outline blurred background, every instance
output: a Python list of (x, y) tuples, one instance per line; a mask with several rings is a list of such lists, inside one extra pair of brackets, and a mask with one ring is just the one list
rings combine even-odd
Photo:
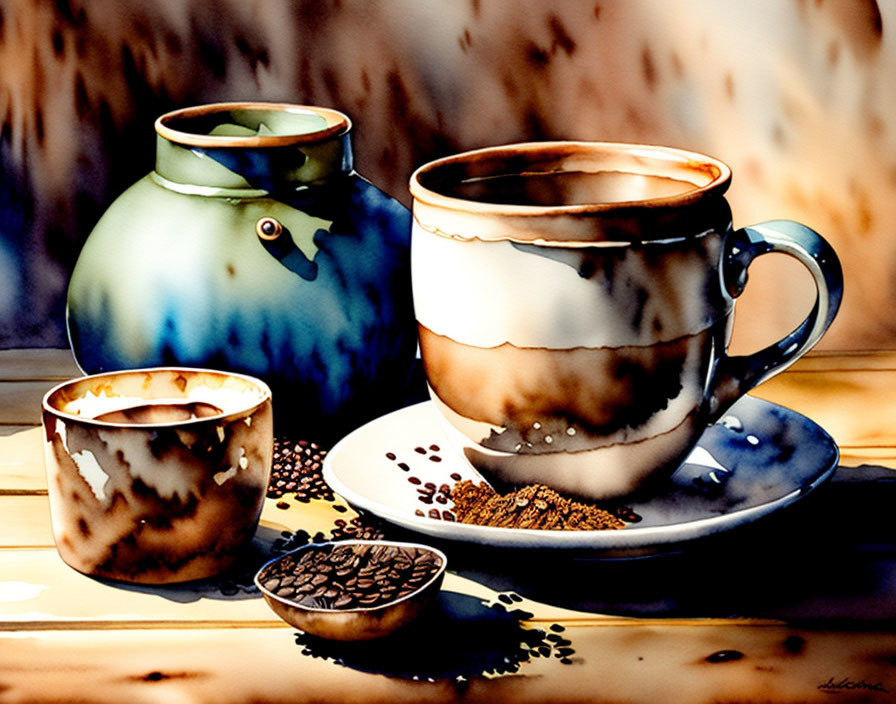
[[(0, 347), (67, 347), (64, 318), (66, 285), (81, 246), (102, 212), (121, 192), (153, 167), (156, 116), (176, 107), (227, 100), (271, 100), (335, 107), (352, 117), (356, 170), (408, 205), (407, 180), (413, 168), (435, 157), (470, 148), (526, 140), (563, 139), (634, 141), (664, 144), (710, 153), (731, 164), (735, 175), (729, 194), (737, 227), (777, 218), (799, 219), (831, 240), (845, 264), (846, 292), (841, 314), (820, 347), (840, 350), (896, 347), (894, 288), (896, 261), (896, 3), (855, 0), (269, 0), (0, 0)], [(806, 273), (781, 254), (754, 263), (750, 285), (738, 307), (734, 348), (749, 350), (783, 335), (806, 315), (815, 297)]]

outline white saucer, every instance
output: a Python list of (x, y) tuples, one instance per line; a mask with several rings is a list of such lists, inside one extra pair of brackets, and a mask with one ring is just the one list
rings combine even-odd
[(707, 429), (693, 453), (655, 497), (625, 503), (642, 519), (619, 530), (593, 531), (551, 531), (503, 528), (463, 524), (429, 517), (430, 510), (449, 511), (452, 504), (421, 503), (420, 485), (408, 481), (413, 477), (436, 486), (453, 485), (457, 478), (480, 480), (475, 470), (450, 447), (441, 419), (431, 401), (420, 403), (391, 413), (366, 424), (341, 440), (327, 455), (323, 468), (324, 480), (351, 505), (404, 528), (436, 538), (505, 547), (580, 549), (623, 552), (661, 549), (746, 524), (801, 499), (833, 474), (840, 455), (830, 436), (815, 423), (796, 412), (753, 397), (743, 397), (719, 423)]

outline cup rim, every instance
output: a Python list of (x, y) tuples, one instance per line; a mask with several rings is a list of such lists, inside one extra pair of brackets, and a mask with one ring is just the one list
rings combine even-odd
[[(100, 427), (140, 429), (178, 428), (210, 422), (214, 423), (231, 418), (250, 415), (263, 405), (272, 401), (272, 391), (266, 382), (250, 375), (208, 368), (177, 366), (159, 366), (116, 370), (94, 374), (88, 374), (72, 378), (55, 385), (44, 394), (42, 401), (42, 409), (44, 413), (67, 420)], [(100, 420), (96, 418), (70, 413), (50, 404), (50, 398), (63, 388), (90, 380), (98, 380), (126, 375), (150, 374), (154, 372), (201, 374), (209, 374), (241, 379), (258, 388), (261, 393), (257, 400), (236, 410), (222, 412), (207, 416), (178, 421), (167, 421), (151, 423), (140, 423)]]
[[(288, 103), (256, 101), (237, 101), (212, 103), (177, 109), (166, 113), (158, 117), (155, 122), (155, 130), (159, 136), (171, 142), (194, 147), (275, 147), (314, 143), (345, 134), (351, 130), (352, 122), (346, 114), (336, 109), (317, 106)], [(327, 124), (320, 129), (294, 134), (243, 136), (212, 135), (186, 131), (172, 126), (172, 122), (179, 120), (200, 118), (236, 110), (274, 111), (313, 114), (323, 118)]]
[[(410, 177), (409, 190), (415, 201), (432, 206), (472, 213), (517, 216), (599, 214), (633, 208), (673, 208), (692, 204), (715, 192), (720, 195), (726, 191), (731, 182), (731, 168), (724, 162), (712, 156), (675, 147), (624, 142), (557, 140), (553, 141), (511, 143), (466, 151), (433, 160), (418, 167)], [(684, 165), (696, 172), (709, 172), (709, 180), (705, 183), (675, 194), (651, 198), (578, 204), (538, 205), (501, 203), (472, 200), (444, 194), (424, 184), (425, 179), (436, 171), (468, 165), (485, 164), (488, 160), (504, 157), (531, 158), (535, 156), (557, 159), (589, 153), (595, 157), (629, 154), (636, 160), (652, 159)], [(507, 175), (518, 174), (521, 170), (508, 170)]]

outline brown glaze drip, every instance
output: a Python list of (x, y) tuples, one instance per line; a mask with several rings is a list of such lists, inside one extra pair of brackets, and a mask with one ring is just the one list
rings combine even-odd
[(705, 361), (713, 358), (705, 347), (713, 344), (714, 330), (644, 347), (551, 349), (518, 347), (508, 343), (492, 348), (480, 348), (456, 342), (419, 325), (420, 343), (428, 379), (435, 394), (460, 416), (508, 430), (501, 433), (504, 449), (532, 453), (584, 449), (590, 444), (587, 438), (605, 437), (625, 428), (637, 428), (652, 418), (682, 392), (685, 369), (701, 367), (694, 378), (706, 379)]

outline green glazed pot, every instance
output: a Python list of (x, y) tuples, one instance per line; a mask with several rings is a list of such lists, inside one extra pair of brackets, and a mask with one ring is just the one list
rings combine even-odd
[(70, 280), (67, 316), (69, 338), (78, 364), (87, 373), (165, 365), (211, 367), (255, 375), (272, 386), (277, 426), (321, 439), (334, 438), (363, 422), (395, 407), (405, 397), (416, 350), (416, 327), (411, 300), (409, 262), (410, 211), (358, 175), (352, 167), (348, 117), (325, 108), (263, 103), (229, 103), (194, 107), (169, 113), (157, 119), (156, 169), (125, 191), (108, 209), (86, 241)]

